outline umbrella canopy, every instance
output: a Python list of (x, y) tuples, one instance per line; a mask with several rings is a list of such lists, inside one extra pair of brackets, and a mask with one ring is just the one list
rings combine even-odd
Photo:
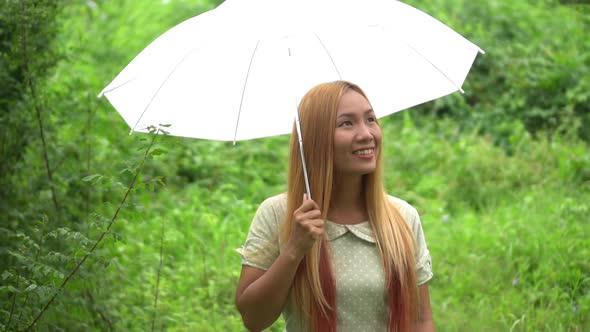
[(365, 91), (378, 117), (402, 110), (460, 90), (480, 48), (428, 14), (401, 2), (392, 0), (227, 0), (217, 7), (183, 22), (161, 35), (136, 56), (100, 94), (104, 95), (134, 131), (148, 131), (150, 126), (169, 125), (166, 130), (171, 135), (206, 139), (235, 141), (291, 133), (298, 102), (305, 92), (318, 83), (342, 79), (356, 83)]

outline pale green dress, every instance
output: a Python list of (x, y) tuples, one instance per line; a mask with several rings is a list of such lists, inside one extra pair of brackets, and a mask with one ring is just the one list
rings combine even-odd
[[(351, 225), (344, 225), (327, 221), (325, 229), (330, 245), (330, 258), (332, 262), (336, 285), (337, 332), (387, 331), (387, 309), (384, 274), (372, 230), (368, 222)], [(254, 217), (245, 244), (238, 250), (242, 255), (242, 264), (252, 266), (266, 271), (278, 256), (283, 244), (279, 243), (278, 232), (285, 216), (287, 196), (283, 193), (266, 199), (259, 207)], [(431, 258), (426, 243), (418, 213), (410, 204), (398, 198), (390, 196), (413, 231), (416, 243), (416, 268), (418, 285), (422, 285), (432, 278)], [(290, 298), (283, 311), (287, 332), (306, 331), (306, 323), (302, 321), (292, 306)]]

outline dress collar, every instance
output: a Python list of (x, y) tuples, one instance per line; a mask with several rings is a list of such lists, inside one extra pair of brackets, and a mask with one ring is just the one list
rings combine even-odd
[(356, 224), (348, 225), (340, 224), (328, 221), (326, 223), (326, 232), (328, 240), (332, 241), (342, 236), (348, 232), (350, 232), (358, 238), (366, 241), (370, 243), (376, 243), (373, 231), (368, 221), (363, 222)]

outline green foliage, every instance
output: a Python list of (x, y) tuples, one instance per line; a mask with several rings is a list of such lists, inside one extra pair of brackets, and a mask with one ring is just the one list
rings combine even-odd
[[(42, 314), (34, 329), (41, 331), (90, 330), (244, 331), (233, 301), (241, 260), (235, 249), (242, 244), (255, 209), (264, 198), (286, 189), (288, 135), (236, 144), (160, 136), (146, 157), (152, 136), (140, 134), (128, 135), (127, 125), (105, 99), (96, 99), (97, 93), (149, 42), (177, 23), (214, 6), (215, 1), (141, 1), (137, 0), (56, 2), (27, 0), (3, 2), (0, 6), (0, 79), (11, 87), (0, 89), (2, 165), (0, 171), (0, 209), (3, 222), (0, 232), (0, 330), (23, 330)], [(555, 1), (528, 2), (447, 0), (414, 2), (417, 7), (444, 21), (481, 46), (488, 54), (479, 57), (464, 86), (465, 95), (455, 94), (383, 119), (387, 190), (413, 203), (420, 212), (434, 262), (435, 277), (431, 283), (432, 304), (438, 331), (582, 331), (590, 329), (589, 256), (590, 166), (588, 102), (588, 4), (562, 5)], [(28, 32), (29, 69), (23, 65), (23, 26)], [(285, 322), (279, 321), (269, 330), (281, 332)], [(39, 122), (44, 126), (44, 140), (40, 138)], [(89, 258), (67, 279), (87, 254)]]
[(504, 146), (509, 146), (507, 140), (515, 123), (521, 122), (528, 131), (534, 134), (548, 130), (574, 135), (590, 142), (590, 39), (586, 37), (590, 26), (588, 12), (589, 4), (561, 6), (555, 1), (515, 1), (497, 0), (480, 2), (457, 0), (453, 1), (407, 1), (411, 4), (430, 13), (481, 47), (487, 54), (477, 58), (473, 69), (464, 85), (465, 95), (456, 94), (427, 104), (421, 107), (429, 112), (441, 115), (450, 115), (464, 127), (482, 129), (494, 136), (494, 140)]
[(3, 84), (0, 94), (0, 108), (3, 116), (12, 109), (23, 94), (27, 79), (37, 77), (42, 77), (54, 64), (56, 60), (56, 55), (52, 47), (54, 39), (58, 31), (55, 18), (61, 7), (61, 1), (5, 0), (0, 5), (0, 80)]
[(61, 9), (61, 1), (5, 0), (0, 5), (0, 122), (3, 130), (0, 131), (0, 155), (2, 159), (0, 166), (0, 212), (5, 213), (12, 207), (13, 199), (10, 176), (24, 157), (25, 147), (38, 137), (38, 128), (34, 112), (28, 111), (33, 103), (37, 103), (39, 108), (43, 107), (43, 96), (31, 97), (31, 91), (37, 92), (39, 81), (45, 77), (59, 57), (53, 46), (53, 40), (58, 32), (57, 23), (55, 18)]
[(438, 330), (446, 331), (472, 330), (513, 331), (582, 331), (588, 328), (590, 266), (587, 261), (590, 227), (587, 216), (590, 206), (586, 203), (590, 198), (590, 165), (588, 145), (582, 141), (561, 141), (555, 137), (534, 140), (524, 131), (512, 139), (517, 148), (512, 155), (508, 155), (488, 138), (473, 134), (459, 134), (458, 126), (450, 121), (432, 118), (420, 127), (416, 127), (408, 113), (403, 116), (394, 115), (386, 121), (385, 137), (396, 137), (389, 144), (388, 169), (394, 170), (387, 181), (390, 191), (411, 201), (420, 212), (434, 263), (435, 279), (430, 283)]

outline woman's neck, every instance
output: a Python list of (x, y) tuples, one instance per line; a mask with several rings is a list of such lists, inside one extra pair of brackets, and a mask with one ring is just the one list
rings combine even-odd
[(345, 224), (354, 224), (369, 220), (367, 215), (365, 199), (362, 188), (362, 179), (361, 175), (356, 177), (343, 179), (341, 178), (334, 182), (330, 202), (330, 208), (328, 212), (328, 219), (336, 223)]

